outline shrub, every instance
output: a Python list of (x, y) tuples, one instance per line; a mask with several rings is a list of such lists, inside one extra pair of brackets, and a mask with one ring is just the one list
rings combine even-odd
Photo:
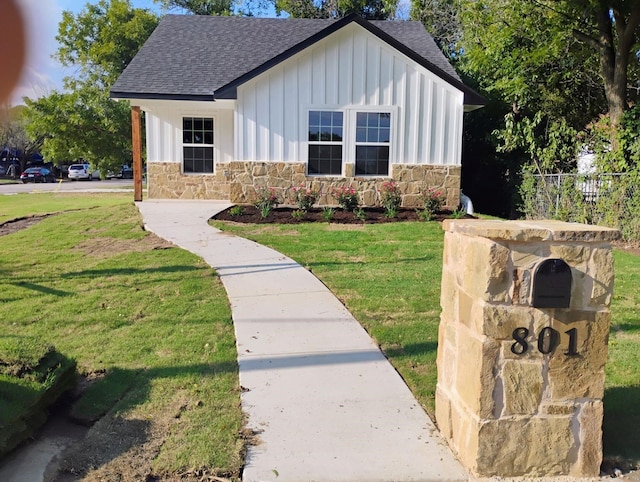
[(333, 218), (335, 211), (332, 207), (324, 207), (322, 211), (323, 218), (324, 218), (326, 222), (330, 222)]
[(431, 215), (440, 210), (444, 204), (445, 200), (445, 196), (442, 191), (437, 189), (430, 188), (420, 193), (420, 198), (422, 202), (424, 210), (428, 212)]
[(240, 216), (244, 214), (244, 210), (242, 206), (238, 205), (235, 205), (230, 209), (229, 214), (232, 216)]
[(392, 180), (383, 183), (381, 187), (380, 197), (382, 206), (385, 210), (385, 217), (391, 218), (396, 216), (402, 201), (400, 191), (396, 182)]
[(320, 194), (320, 192), (316, 190), (302, 186), (297, 187), (293, 187), (292, 190), (294, 194), (296, 203), (299, 209), (303, 211), (308, 211), (316, 202)]
[(336, 200), (339, 206), (344, 210), (349, 211), (353, 211), (358, 207), (359, 203), (359, 197), (356, 191), (351, 185), (347, 187), (342, 187), (332, 189), (332, 195)]
[(255, 204), (256, 208), (260, 211), (262, 217), (266, 218), (274, 207), (276, 207), (280, 202), (277, 194), (274, 188), (262, 187), (256, 191), (258, 198)]
[(304, 217), (306, 212), (307, 211), (302, 209), (298, 209), (291, 212), (291, 217), (297, 221), (298, 221), (302, 220)]

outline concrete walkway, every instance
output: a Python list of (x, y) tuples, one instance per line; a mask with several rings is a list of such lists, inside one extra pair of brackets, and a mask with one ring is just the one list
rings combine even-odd
[(248, 427), (258, 432), (261, 444), (250, 447), (243, 476), (245, 481), (456, 481), (464, 481), (469, 478), (439, 436), (432, 423), (403, 381), (357, 321), (320, 281), (304, 268), (278, 252), (242, 238), (226, 234), (207, 225), (207, 219), (230, 204), (211, 201), (145, 201), (138, 204), (147, 230), (200, 256), (217, 271), (227, 291), (231, 305), (237, 343), (243, 409), (249, 416)]

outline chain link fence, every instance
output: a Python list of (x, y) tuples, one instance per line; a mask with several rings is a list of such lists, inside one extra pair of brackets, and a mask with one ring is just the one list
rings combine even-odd
[(632, 173), (573, 174), (560, 174), (534, 175), (525, 176), (521, 190), (525, 215), (531, 219), (555, 219), (614, 227), (621, 230), (624, 238), (628, 240), (640, 241), (640, 191), (638, 174)]

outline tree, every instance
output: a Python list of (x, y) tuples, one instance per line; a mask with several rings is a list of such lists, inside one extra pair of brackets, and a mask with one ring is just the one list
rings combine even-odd
[(458, 5), (455, 0), (411, 0), (411, 19), (420, 21), (436, 42), (445, 55), (453, 62), (458, 58), (460, 52), (458, 52), (459, 44), (462, 34), (462, 26), (460, 22)]
[(25, 126), (26, 122), (24, 116), (24, 106), (18, 106), (10, 108), (7, 104), (0, 105), (0, 154), (5, 148), (16, 152), (16, 156), (20, 163), (22, 171), (26, 168), (27, 163), (32, 156), (39, 153), (42, 145), (43, 139), (42, 135), (33, 137), (28, 135)]
[(234, 0), (154, 0), (155, 3), (160, 4), (163, 8), (168, 10), (176, 8), (185, 10), (197, 15), (215, 15), (228, 16), (233, 14), (236, 3)]
[(38, 100), (26, 100), (27, 106), (28, 132), (34, 137), (45, 136), (42, 152), (47, 159), (69, 160), (81, 157), (89, 160), (102, 171), (123, 163), (131, 150), (131, 124), (128, 104), (109, 100), (109, 88), (128, 64), (157, 25), (158, 18), (148, 10), (132, 8), (129, 0), (101, 0), (95, 4), (88, 4), (77, 15), (64, 11), (57, 38), (60, 47), (54, 56), (65, 66), (76, 68), (76, 76), (65, 78), (66, 93), (55, 92)]
[(299, 0), (274, 0), (275, 9), (277, 14), (284, 12), (295, 18), (338, 18), (343, 17), (352, 13), (356, 13), (369, 20), (385, 20), (394, 17), (399, 0)]
[(638, 67), (638, 51), (640, 39), (640, 3), (636, 0), (565, 0), (560, 11), (569, 24), (575, 22), (571, 32), (579, 40), (590, 46), (597, 52), (601, 76), (603, 80), (605, 94), (608, 104), (608, 110), (612, 125), (615, 127), (619, 126), (628, 107), (628, 75), (630, 63), (635, 61), (635, 67)]
[[(509, 142), (525, 146), (533, 157), (560, 135), (566, 142), (573, 138), (582, 143), (577, 134), (602, 114), (608, 113), (611, 129), (610, 138), (615, 149), (618, 129), (632, 98), (628, 85), (628, 72), (638, 68), (638, 57), (632, 54), (638, 50), (640, 3), (634, 0), (534, 0), (527, 2), (513, 0), (461, 0), (460, 13), (463, 34), (460, 46), (464, 54), (460, 66), (470, 74), (479, 77), (484, 87), (500, 93), (513, 107), (507, 119), (507, 128), (502, 130), (507, 149)], [(565, 149), (564, 153), (569, 156), (576, 149)], [(558, 154), (547, 152), (549, 158)], [(537, 145), (530, 143), (534, 137)]]

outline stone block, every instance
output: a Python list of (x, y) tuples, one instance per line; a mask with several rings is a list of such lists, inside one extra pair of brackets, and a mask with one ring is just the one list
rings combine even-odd
[(590, 293), (590, 306), (600, 306), (609, 307), (613, 293), (614, 277), (614, 265), (613, 256), (610, 249), (597, 248), (593, 250), (591, 258), (589, 261), (587, 272), (590, 277), (592, 283)]
[(543, 259), (550, 257), (550, 251), (549, 246), (537, 243), (528, 244), (514, 243), (511, 247), (511, 261), (514, 267), (522, 269), (531, 269)]
[(499, 352), (499, 344), (488, 338), (481, 340), (475, 337), (466, 329), (460, 327), (457, 334), (455, 386), (455, 391), (470, 412), (481, 418), (491, 417), (494, 409), (493, 393), (495, 382), (494, 372)]
[(509, 289), (511, 281), (511, 271), (509, 263), (509, 250), (505, 247), (488, 239), (464, 237), (464, 255), (462, 261), (467, 267), (462, 274), (461, 288), (471, 295), (485, 301), (500, 302), (509, 302)]
[(452, 436), (451, 406), (449, 398), (443, 391), (440, 386), (436, 386), (435, 399), (435, 417), (440, 431), (446, 440), (451, 440)]
[(584, 403), (581, 408), (578, 418), (578, 424), (580, 428), (579, 438), (580, 442), (578, 452), (578, 460), (571, 471), (571, 475), (575, 477), (595, 477), (599, 475), (602, 458), (602, 431), (603, 409), (602, 401), (598, 400), (592, 400)]
[(501, 376), (504, 393), (504, 407), (503, 416), (522, 415), (535, 415), (538, 411), (539, 406), (542, 398), (543, 384), (542, 367), (541, 363), (516, 360), (508, 360), (504, 362), (501, 372)]
[(480, 428), (478, 453), (476, 465), (472, 469), (475, 474), (482, 477), (489, 477), (497, 475), (522, 476), (548, 476), (568, 474), (573, 462), (574, 437), (571, 428), (572, 416), (548, 416), (543, 418), (521, 417), (485, 421)]
[(523, 327), (530, 328), (533, 320), (533, 316), (532, 309), (528, 307), (514, 307), (507, 305), (497, 305), (485, 302), (481, 304), (482, 314), (482, 334), (498, 340), (511, 340), (513, 331), (519, 327)]

